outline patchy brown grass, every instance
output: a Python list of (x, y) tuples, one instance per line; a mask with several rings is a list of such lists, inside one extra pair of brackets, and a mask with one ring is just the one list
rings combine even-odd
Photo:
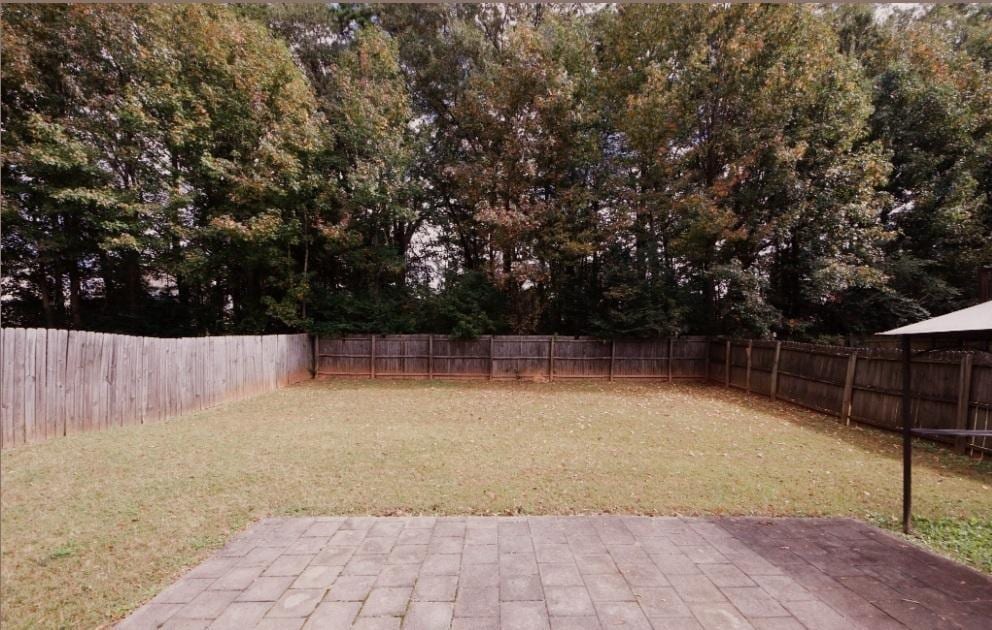
[[(92, 627), (116, 621), (220, 546), (233, 533), (265, 515), (438, 513), (453, 514), (613, 512), (659, 514), (845, 515), (878, 522), (896, 518), (900, 508), (900, 449), (897, 435), (841, 426), (822, 415), (701, 384), (565, 384), (335, 381), (308, 383), (164, 423), (80, 435), (2, 453), (2, 626)], [(992, 519), (992, 469), (940, 449), (921, 449), (916, 459), (915, 511), (921, 516)]]

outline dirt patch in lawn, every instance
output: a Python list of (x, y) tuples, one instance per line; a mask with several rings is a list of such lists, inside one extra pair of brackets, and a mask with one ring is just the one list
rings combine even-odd
[[(703, 384), (477, 383), (379, 381), (326, 381), (309, 383), (162, 423), (69, 437), (2, 453), (2, 622), (5, 627), (97, 626), (119, 619), (256, 519), (269, 515), (406, 514), (472, 514), (620, 512), (641, 514), (836, 515), (892, 523), (900, 511), (901, 454), (898, 435), (840, 425), (826, 416)], [(916, 454), (914, 510), (922, 518), (992, 520), (992, 467), (937, 448), (920, 448)]]

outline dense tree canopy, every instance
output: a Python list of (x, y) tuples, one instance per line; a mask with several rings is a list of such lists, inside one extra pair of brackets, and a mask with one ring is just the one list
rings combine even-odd
[(150, 334), (211, 334), (292, 330), (452, 333), (463, 337), (493, 332), (621, 335), (714, 334), (776, 335), (802, 339), (861, 334), (968, 304), (976, 298), (978, 269), (992, 264), (992, 14), (988, 7), (950, 6), (882, 12), (864, 6), (688, 5), (581, 7), (574, 5), (176, 5), (8, 5), (3, 8), (2, 121), (3, 317), (5, 324), (60, 326)]

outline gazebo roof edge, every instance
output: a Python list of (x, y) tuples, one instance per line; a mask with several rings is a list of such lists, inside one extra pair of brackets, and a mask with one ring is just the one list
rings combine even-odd
[(877, 334), (894, 336), (907, 335), (934, 335), (951, 334), (984, 333), (992, 332), (992, 300), (976, 305), (922, 321), (883, 332)]

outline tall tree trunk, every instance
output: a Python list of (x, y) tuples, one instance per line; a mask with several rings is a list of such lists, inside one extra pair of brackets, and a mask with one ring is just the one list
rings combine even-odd
[(189, 285), (180, 273), (175, 276), (176, 289), (178, 297), (183, 328), (197, 324), (191, 321), (192, 319), (190, 308), (190, 290)]
[(36, 281), (41, 299), (44, 316), (47, 328), (51, 328), (55, 327), (55, 321), (53, 305), (52, 289), (44, 265), (42, 265), (39, 269), (36, 275)]
[(70, 317), (73, 328), (80, 328), (82, 324), (81, 307), (81, 287), (79, 270), (76, 261), (71, 261), (68, 268), (70, 297)]
[(65, 288), (65, 274), (60, 271), (54, 274), (53, 295), (53, 307), (54, 313), (57, 317), (57, 323), (60, 327), (66, 325), (66, 311), (65, 296), (64, 292)]
[(140, 258), (138, 252), (131, 252), (126, 255), (125, 262), (125, 285), (128, 313), (133, 317), (138, 317), (139, 297), (142, 288), (141, 281)]
[(301, 309), (301, 318), (305, 320), (307, 316), (307, 295), (309, 291), (309, 284), (308, 271), (309, 267), (310, 245), (309, 225), (307, 212), (303, 209), (303, 240), (304, 250), (302, 270), (303, 280), (308, 288), (308, 290), (301, 295), (300, 305)]
[(112, 316), (121, 312), (120, 295), (114, 275), (114, 270), (110, 259), (105, 252), (101, 251), (98, 256), (100, 267), (100, 274), (104, 282), (104, 296), (99, 309), (105, 316), (108, 312)]

